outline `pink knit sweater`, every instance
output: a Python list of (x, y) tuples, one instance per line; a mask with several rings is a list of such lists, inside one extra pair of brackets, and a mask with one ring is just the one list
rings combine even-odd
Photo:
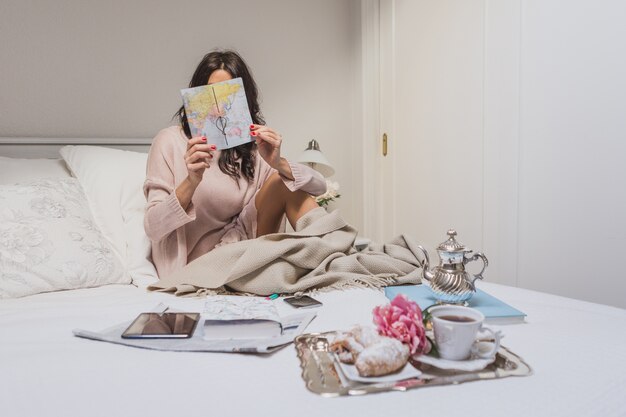
[[(173, 126), (160, 131), (154, 139), (148, 156), (146, 180), (144, 186), (147, 203), (144, 225), (147, 235), (152, 242), (152, 259), (160, 276), (166, 276), (219, 245), (256, 237), (256, 211), (254, 196), (271, 174), (275, 172), (257, 153), (254, 180), (249, 182), (243, 177), (237, 181), (220, 170), (217, 162), (220, 152), (215, 150), (212, 164), (204, 173), (203, 178), (195, 192), (186, 211), (182, 208), (174, 191), (188, 175), (184, 158), (188, 140), (179, 126)], [(291, 192), (300, 189), (312, 195), (322, 195), (326, 189), (324, 178), (315, 170), (301, 164), (289, 163), (295, 180), (282, 179)]]

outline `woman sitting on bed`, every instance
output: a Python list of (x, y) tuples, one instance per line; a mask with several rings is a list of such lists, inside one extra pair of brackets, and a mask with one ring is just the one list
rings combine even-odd
[(230, 51), (208, 53), (201, 61), (192, 77), (189, 87), (195, 87), (241, 77), (253, 121), (250, 127), (250, 136), (257, 141), (220, 151), (204, 137), (192, 137), (183, 106), (177, 113), (180, 124), (161, 130), (154, 139), (149, 153), (144, 191), (147, 199), (145, 230), (152, 243), (152, 258), (160, 276), (165, 277), (218, 246), (277, 232), (283, 224), (284, 214), (292, 226), (306, 213), (318, 206), (310, 196), (323, 194), (326, 189), (325, 181), (319, 173), (304, 165), (288, 162), (280, 153), (282, 138), (275, 130), (265, 125), (257, 100), (257, 87), (244, 61), (237, 53)]

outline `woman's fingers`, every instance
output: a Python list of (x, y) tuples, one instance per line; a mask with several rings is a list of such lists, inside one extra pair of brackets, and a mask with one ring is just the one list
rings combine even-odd
[(207, 138), (204, 136), (199, 136), (197, 137), (193, 137), (187, 141), (187, 147), (188, 149), (192, 146), (198, 144), (207, 144)]
[(250, 133), (251, 137), (256, 139), (256, 143), (258, 147), (259, 153), (264, 160), (272, 167), (276, 168), (281, 160), (280, 151), (282, 140), (282, 135), (281, 135), (273, 129), (266, 126), (258, 125), (250, 125)]
[(216, 150), (216, 146), (211, 144), (194, 144), (189, 146), (188, 146), (186, 154), (190, 155), (195, 152), (199, 151), (204, 152), (211, 152)]
[(194, 143), (190, 143), (186, 152), (185, 157), (185, 162), (194, 162), (200, 159), (204, 158), (207, 162), (214, 157), (212, 152), (216, 150), (216, 146), (212, 144)]
[(209, 162), (213, 157), (213, 153), (216, 149), (216, 145), (207, 143), (206, 137), (202, 136), (200, 137), (194, 137), (189, 140), (187, 144), (187, 150), (185, 154), (185, 160), (187, 168), (190, 174), (193, 173), (194, 177), (201, 179), (203, 171), (210, 167)]
[(252, 127), (250, 129), (252, 133), (260, 134), (263, 133), (269, 133), (278, 137), (282, 136), (281, 135), (273, 129), (267, 126), (259, 125), (251, 125)]
[(266, 135), (270, 135), (277, 138), (282, 139), (282, 135), (281, 135), (273, 129), (267, 126), (260, 125), (256, 125), (252, 124), (250, 127), (251, 135), (254, 136)]
[[(281, 145), (281, 140), (276, 138), (274, 138), (268, 135), (264, 135), (266, 136), (259, 136), (259, 139), (271, 145), (275, 148), (279, 148)], [(259, 143), (257, 140), (257, 144)]]
[(198, 171), (203, 170), (209, 167), (209, 165), (207, 162), (203, 161), (202, 162), (194, 163), (188, 163), (187, 165), (187, 169), (190, 171)]
[(204, 135), (199, 137), (193, 137), (187, 141), (187, 149), (188, 151), (193, 149), (198, 150), (216, 150), (216, 145), (207, 143), (207, 139)]
[(267, 128), (265, 129), (258, 129), (252, 133), (257, 133), (253, 137), (260, 139), (267, 142), (275, 147), (280, 147), (282, 142), (282, 137), (278, 133), (271, 129)]
[(199, 151), (195, 151), (197, 152), (194, 152), (190, 155), (186, 156), (185, 159), (187, 163), (192, 163), (197, 161), (197, 160), (209, 158), (209, 159), (213, 158), (213, 157), (212, 153)]

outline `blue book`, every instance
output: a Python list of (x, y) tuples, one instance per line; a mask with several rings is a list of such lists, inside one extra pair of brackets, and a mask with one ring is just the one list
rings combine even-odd
[[(497, 324), (502, 324), (519, 322), (523, 322), (526, 314), (516, 309), (493, 296), (477, 288), (477, 292), (474, 295), (468, 302), (469, 306), (482, 312), (485, 316), (488, 323)], [(422, 285), (399, 286), (385, 287), (385, 294), (387, 298), (392, 299), (399, 294), (404, 294), (411, 300), (415, 301), (422, 310), (437, 303), (435, 298), (427, 285), (421, 284)]]

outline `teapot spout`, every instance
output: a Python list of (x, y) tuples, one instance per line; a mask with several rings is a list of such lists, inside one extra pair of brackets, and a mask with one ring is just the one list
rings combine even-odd
[(421, 266), (422, 268), (422, 277), (428, 281), (429, 281), (433, 278), (434, 274), (430, 271), (430, 265), (428, 253), (421, 245), (416, 246), (422, 253), (424, 257), (424, 261), (423, 261)]

